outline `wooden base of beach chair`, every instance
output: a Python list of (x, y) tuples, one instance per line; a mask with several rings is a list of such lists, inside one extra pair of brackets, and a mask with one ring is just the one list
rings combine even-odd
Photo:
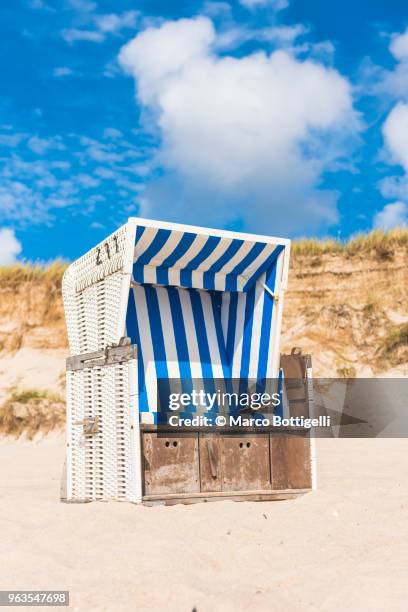
[[(161, 503), (166, 505), (226, 500), (243, 501), (267, 501), (293, 498), (308, 492), (313, 488), (313, 457), (310, 430), (276, 428), (272, 431), (243, 431), (239, 428), (213, 432), (200, 428), (179, 428), (176, 432), (169, 427), (159, 427), (152, 425), (142, 425), (141, 438), (143, 503), (150, 505)], [(310, 357), (293, 350), (292, 355), (282, 356), (281, 362), (288, 377), (287, 397), (290, 416), (308, 416), (310, 399), (307, 384), (307, 370), (310, 365)]]
[[(203, 428), (176, 428), (141, 424), (139, 437), (138, 417), (132, 387), (122, 382), (136, 380), (134, 355), (124, 346), (123, 354), (115, 347), (115, 360), (111, 363), (109, 350), (103, 357), (104, 362), (96, 365), (76, 359), (68, 373), (68, 390), (71, 397), (71, 431), (67, 443), (70, 469), (64, 471), (60, 499), (69, 502), (82, 502), (94, 500), (107, 500), (128, 501), (150, 505), (161, 504), (171, 505), (225, 500), (242, 501), (268, 501), (294, 498), (315, 488), (313, 446), (310, 430), (277, 428), (267, 431), (235, 429), (213, 431)], [(311, 396), (308, 386), (307, 371), (310, 367), (310, 357), (295, 352), (282, 358), (289, 411), (289, 416), (309, 416)], [(129, 394), (121, 393), (114, 412), (107, 402), (101, 404), (101, 394), (88, 393), (86, 405), (82, 394), (77, 393), (77, 377), (91, 374), (102, 379), (105, 386), (113, 387), (119, 382)], [(68, 472), (71, 476), (70, 488), (66, 486)]]
[(181, 503), (190, 503), (228, 499), (238, 501), (264, 501), (289, 498), (309, 492), (312, 487), (309, 435), (303, 431), (291, 432), (284, 431), (269, 433), (231, 431), (224, 433), (210, 433), (198, 430), (185, 432), (160, 431), (149, 425), (142, 430), (142, 468), (143, 502), (150, 504), (160, 502), (168, 504)]

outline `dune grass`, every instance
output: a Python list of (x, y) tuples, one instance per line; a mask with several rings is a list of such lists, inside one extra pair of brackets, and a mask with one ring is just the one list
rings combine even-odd
[(292, 254), (295, 256), (316, 256), (320, 255), (341, 253), (349, 256), (353, 256), (363, 254), (373, 254), (379, 259), (383, 260), (392, 259), (395, 248), (404, 248), (408, 249), (408, 228), (397, 228), (386, 232), (379, 230), (375, 230), (369, 233), (356, 235), (347, 241), (343, 241), (332, 239), (302, 239), (294, 240), (292, 244)]
[(398, 349), (402, 347), (408, 347), (408, 322), (400, 325), (394, 326), (389, 332), (384, 341), (383, 346), (383, 350), (386, 355), (390, 355), (394, 353)]
[(19, 438), (23, 433), (31, 440), (38, 432), (45, 434), (55, 429), (64, 427), (65, 421), (65, 400), (60, 396), (46, 390), (32, 389), (12, 389), (9, 397), (4, 404), (0, 405), (0, 433), (4, 435), (8, 435)]
[(68, 264), (61, 260), (56, 260), (48, 264), (18, 263), (8, 266), (0, 266), (0, 284), (5, 283), (17, 283), (34, 281), (56, 283), (60, 283)]
[(384, 304), (384, 299), (380, 292), (377, 292), (370, 290), (367, 295), (367, 302), (364, 304), (363, 309), (364, 314), (368, 317), (382, 311), (383, 310)]
[(22, 404), (39, 403), (44, 400), (49, 402), (58, 403), (64, 402), (64, 399), (59, 394), (52, 393), (47, 390), (39, 389), (24, 389), (20, 390), (16, 389), (12, 389), (10, 396), (10, 401), (15, 402)]

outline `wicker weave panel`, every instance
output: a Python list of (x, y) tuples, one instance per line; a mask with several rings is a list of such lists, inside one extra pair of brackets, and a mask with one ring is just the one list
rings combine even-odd
[[(140, 453), (137, 422), (137, 396), (135, 392), (135, 381), (137, 377), (137, 364), (136, 359), (118, 364), (67, 372), (68, 422), (68, 476), (67, 498), (72, 501), (97, 500), (140, 501)], [(98, 432), (93, 434), (85, 434), (83, 422), (98, 417)]]
[(81, 429), (73, 424), (84, 419), (85, 404), (84, 399), (84, 385), (85, 371), (75, 373), (67, 372), (66, 388), (67, 396), (67, 469), (68, 480), (72, 483), (72, 497), (75, 499), (85, 499), (85, 447), (82, 442), (82, 433)]
[(132, 268), (134, 237), (134, 225), (129, 222), (69, 266), (64, 276), (62, 289), (70, 350), (72, 355), (104, 349), (107, 345), (117, 343), (124, 333), (126, 305)]

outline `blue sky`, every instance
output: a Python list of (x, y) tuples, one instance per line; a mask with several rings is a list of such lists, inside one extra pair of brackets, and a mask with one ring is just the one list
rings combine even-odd
[(39, 260), (77, 257), (133, 215), (286, 236), (337, 236), (345, 238), (359, 231), (408, 223), (408, 24), (403, 3), (395, 0), (340, 1), (304, 0), (179, 1), (5, 0), (1, 5), (0, 190), (0, 264), (20, 259)]

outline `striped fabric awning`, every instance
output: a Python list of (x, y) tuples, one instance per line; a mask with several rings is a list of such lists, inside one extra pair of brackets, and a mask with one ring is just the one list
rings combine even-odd
[(262, 274), (271, 267), (284, 247), (284, 244), (266, 242), (253, 236), (249, 239), (241, 238), (231, 232), (214, 232), (210, 234), (203, 229), (173, 224), (168, 228), (163, 223), (155, 227), (143, 225), (142, 221), (137, 227), (134, 255), (133, 275), (135, 282), (211, 290), (228, 291), (248, 291)]
[(138, 347), (139, 408), (143, 422), (156, 422), (159, 403), (157, 380), (169, 380), (169, 390), (178, 384), (188, 388), (200, 381), (210, 390), (221, 381), (239, 381), (240, 390), (255, 386), (260, 391), (265, 390), (265, 381), (277, 376), (274, 358), (280, 323), (277, 313), (275, 292), (280, 288), (283, 266), (282, 254), (288, 241), (223, 232), (138, 220), (133, 271), (133, 281), (129, 299), (126, 324), (127, 334)]

